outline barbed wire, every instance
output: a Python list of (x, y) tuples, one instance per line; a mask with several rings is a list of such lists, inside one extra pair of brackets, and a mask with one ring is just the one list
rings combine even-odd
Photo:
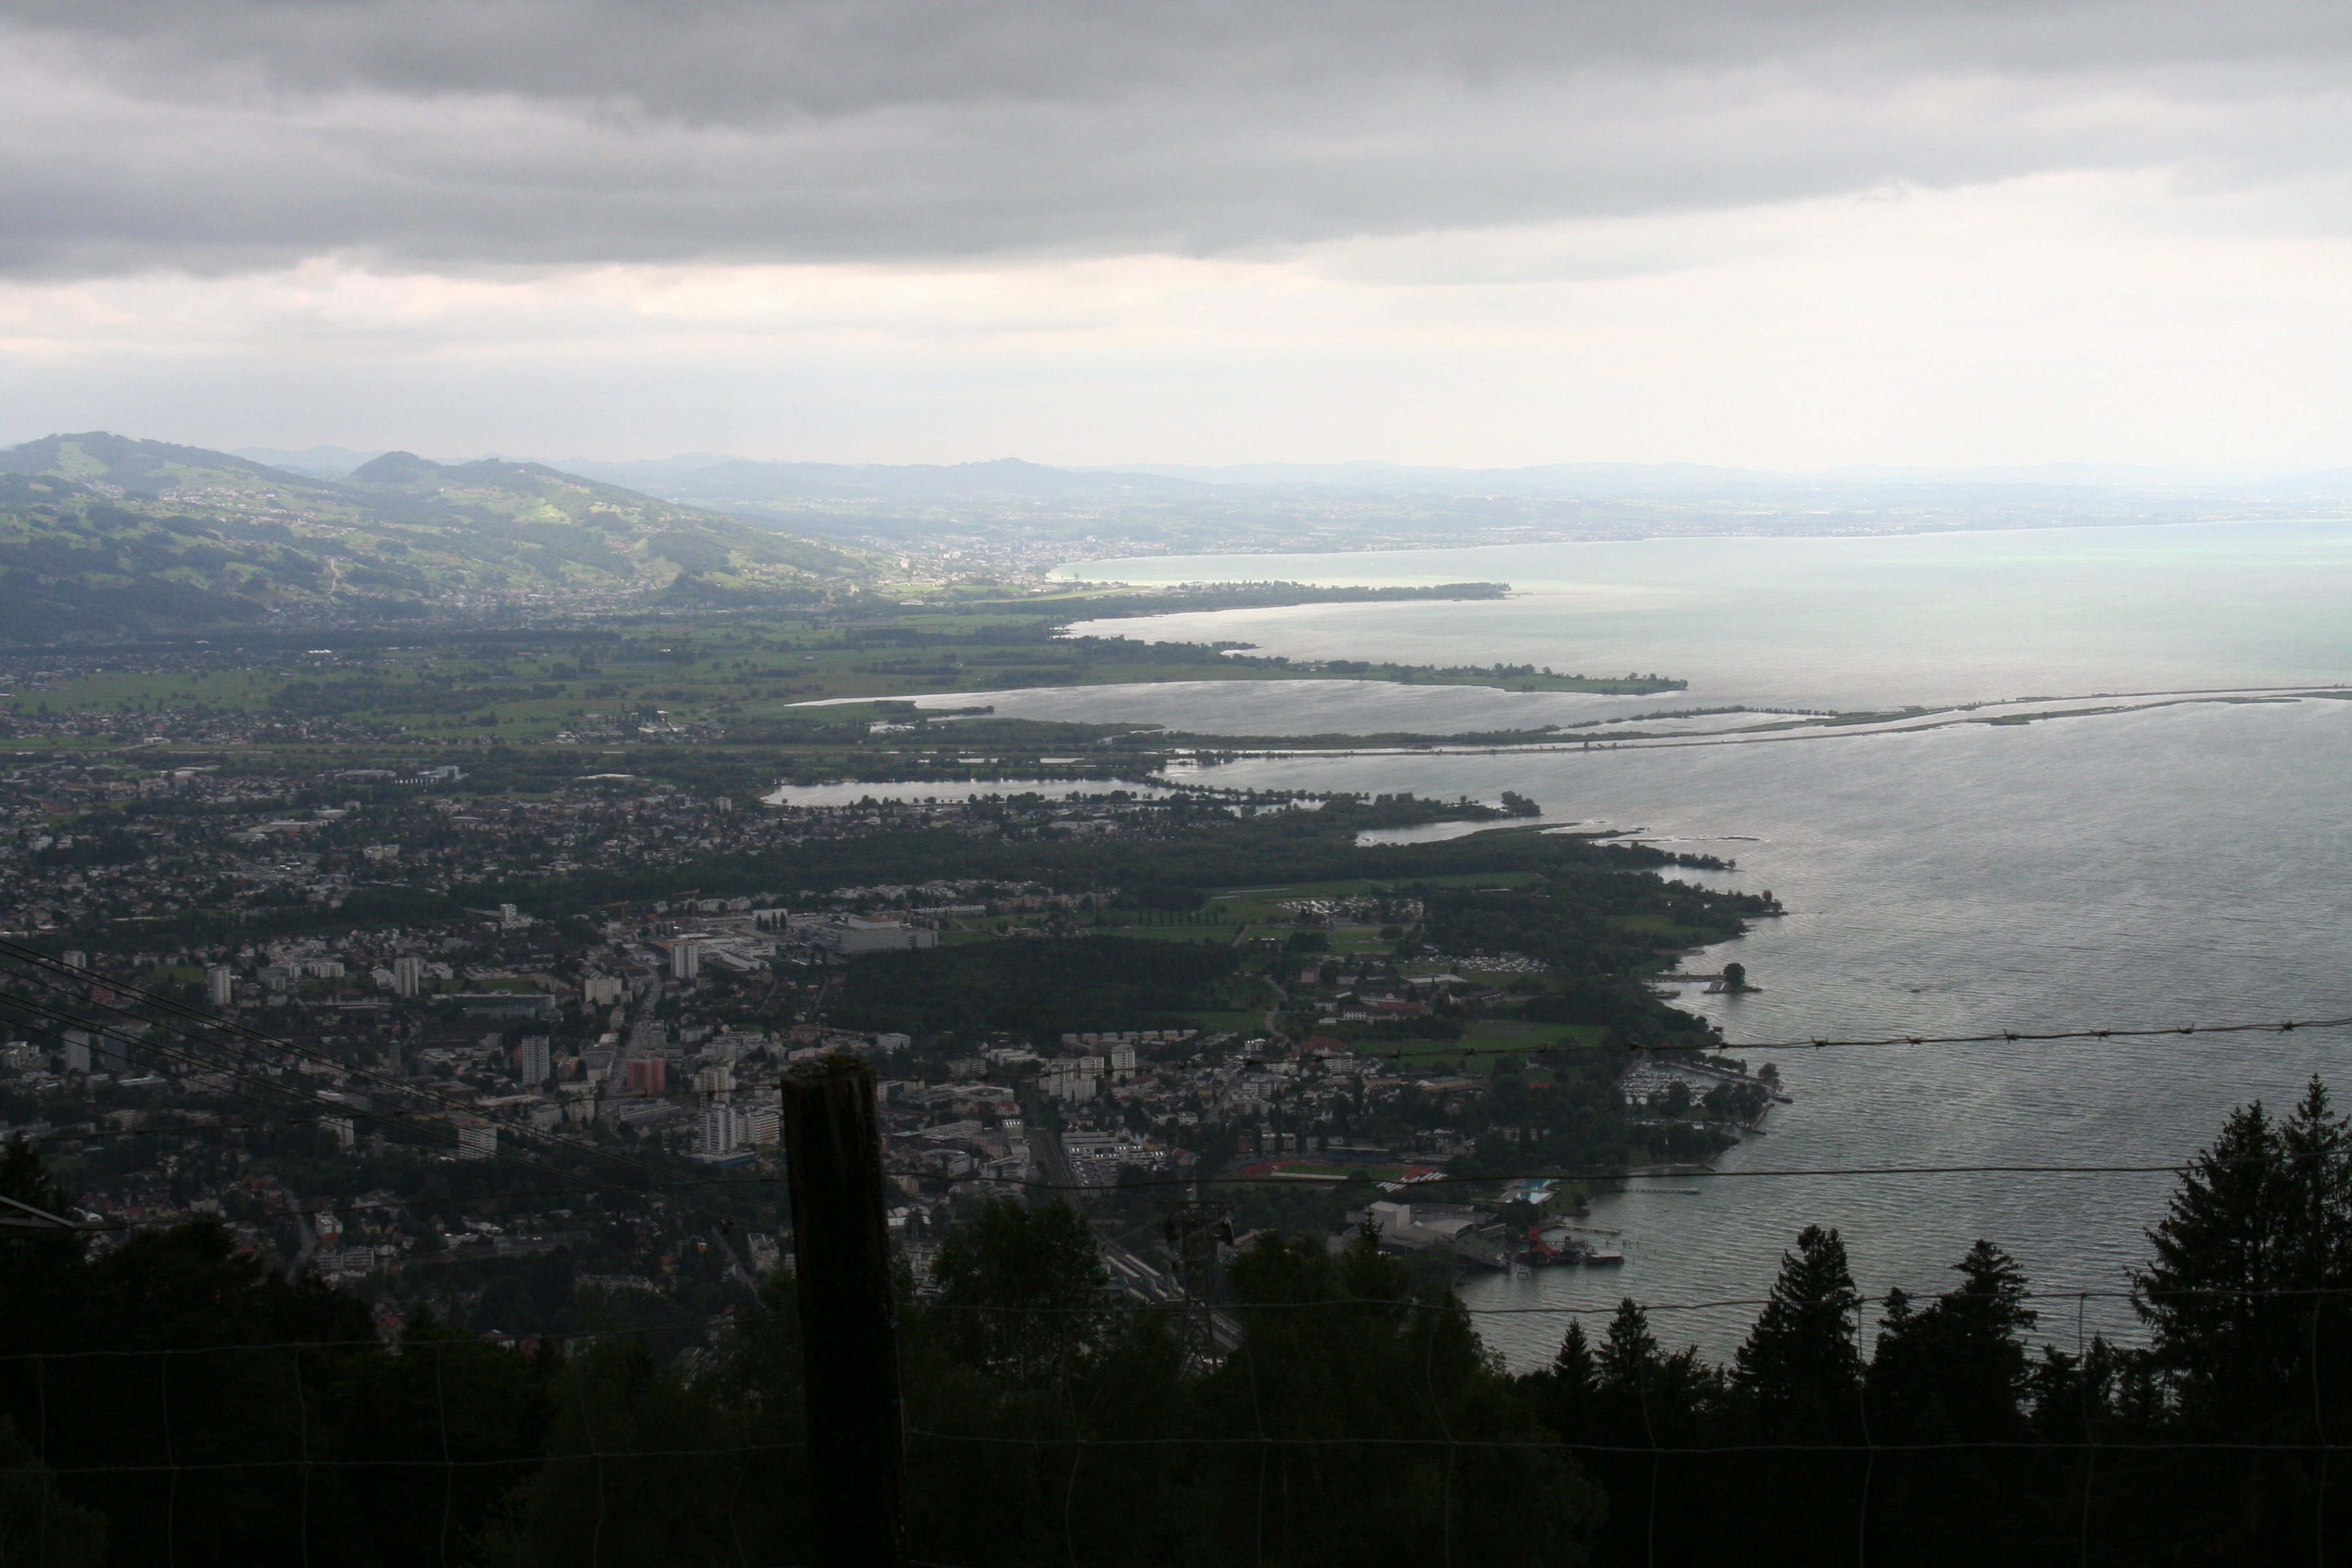
[[(2201, 1436), (2162, 1426), (2125, 1436), (2103, 1437), (2091, 1422), (2080, 1436), (1879, 1438), (1865, 1431), (1864, 1439), (1633, 1441), (1549, 1432), (1541, 1436), (1465, 1436), (1446, 1421), (1444, 1399), (1433, 1390), (1435, 1434), (1352, 1432), (1298, 1435), (1266, 1430), (1109, 1436), (1078, 1427), (1066, 1435), (1013, 1431), (950, 1431), (912, 1419), (901, 1426), (910, 1445), (1010, 1448), (1037, 1453), (1107, 1451), (1340, 1452), (1371, 1450), (1445, 1454), (1556, 1454), (1605, 1458), (1696, 1459), (1780, 1455), (1819, 1458), (1998, 1454), (2091, 1457), (2105, 1453), (2317, 1457), (2324, 1463), (2352, 1445), (2331, 1440), (2322, 1425), (2312, 1436)], [(45, 1451), (37, 1462), (0, 1466), (0, 1475), (40, 1479), (43, 1487), (84, 1479), (301, 1473), (541, 1473), (585, 1463), (739, 1458), (806, 1452), (808, 1440), (743, 1441), (678, 1446), (522, 1452), (473, 1457), (322, 1457), (310, 1452), (308, 1415), (296, 1416), (304, 1445), (299, 1456), (261, 1452), (232, 1458), (51, 1462)], [(123, 1348), (0, 1353), (0, 1363), (60, 1365), (80, 1361), (392, 1349), (373, 1338), (184, 1347)], [(1472, 1309), (1412, 1297), (1234, 1303), (1224, 1309), (1243, 1316), (1368, 1308), (1478, 1317), (1542, 1311), (1578, 1316), (1599, 1309)], [(2302, 1289), (2214, 1287), (2153, 1294), (2257, 1300), (2352, 1297), (2352, 1286)], [(397, 1347), (397, 1354), (435, 1354), (483, 1348), (482, 1339), (451, 1337), (414, 1340)], [(2145, 1290), (2023, 1291), (2016, 1299), (2039, 1301), (2147, 1297)], [(664, 1330), (643, 1327), (541, 1336), (560, 1344), (653, 1336)], [(1771, 1297), (1647, 1304), (1644, 1312), (1763, 1306)], [(1034, 1306), (948, 1308), (923, 1302), (918, 1310), (963, 1310), (1035, 1318), (1084, 1310)], [(1253, 1357), (1234, 1356), (1223, 1364), (1243, 1366), (1255, 1392), (1258, 1373)], [(1137, 1303), (1136, 1314), (1181, 1310), (1178, 1304)], [(1942, 1299), (1968, 1300), (1966, 1290), (1953, 1290)], [(501, 1335), (498, 1348), (516, 1348)]]
[[(2308, 1019), (2057, 1030), (2007, 1030), (1946, 1036), (1904, 1034), (1848, 1038), (1820, 1037), (1753, 1042), (1722, 1040), (1597, 1042), (1564, 1039), (1549, 1044), (1486, 1045), (1434, 1041), (1412, 1042), (1412, 1048), (1381, 1049), (1379, 1042), (1350, 1042), (1342, 1052), (1299, 1049), (1290, 1056), (1205, 1061), (1158, 1062), (1140, 1058), (1130, 1071), (1136, 1078), (1220, 1074), (1234, 1077), (1290, 1065), (1318, 1065), (1370, 1060), (1442, 1068), (1449, 1061), (1561, 1056), (1694, 1055), (1703, 1058), (1733, 1052), (1789, 1051), (1852, 1047), (1906, 1047), (2036, 1043), (2282, 1033), (2352, 1027), (2352, 1015)], [(947, 1082), (1017, 1085), (1035, 1083), (1041, 1074), (996, 1071), (962, 1075)]]
[[(2352, 1026), (2352, 1015), (2296, 1020), (2094, 1027), (2060, 1030), (2002, 1030), (1958, 1035), (1897, 1034), (1844, 1038), (1817, 1037), (1774, 1041), (1624, 1042), (1611, 1044), (1562, 1040), (1547, 1045), (1454, 1047), (1433, 1042), (1433, 1048), (1412, 1051), (1376, 1049), (1303, 1053), (1294, 1059), (1310, 1062), (1360, 1058), (1405, 1060), (1578, 1053), (1796, 1050), (1831, 1047), (2034, 1043), (2293, 1032)], [(433, 1095), (428, 1086), (390, 1078), (322, 1052), (310, 1051), (231, 1020), (197, 1011), (156, 994), (96, 972), (67, 964), (30, 948), (0, 939), (0, 953), (56, 971), (72, 981), (123, 993), (193, 1021), (317, 1063), (394, 1093), (440, 1099), (452, 1112), (471, 1112), (464, 1102)], [(1136, 1072), (1246, 1071), (1248, 1058), (1238, 1063), (1139, 1063)], [(553, 1141), (576, 1144), (604, 1157), (627, 1160), (625, 1155), (541, 1128), (531, 1131)], [(1034, 1075), (985, 1074), (960, 1081), (1025, 1081)]]
[[(2156, 1164), (2003, 1164), (1870, 1165), (1723, 1169), (1706, 1167), (1658, 1171), (1601, 1167), (1580, 1170), (1537, 1170), (1504, 1174), (1429, 1174), (1384, 1182), (1368, 1177), (1368, 1184), (1381, 1188), (1411, 1189), (1522, 1182), (1606, 1182), (1655, 1180), (1993, 1174), (2097, 1175), (2179, 1173), (2210, 1165), (2219, 1168), (2233, 1163), (2193, 1159)], [(1072, 1183), (970, 1173), (949, 1175), (905, 1172), (953, 1184), (990, 1184), (1024, 1190), (1097, 1194), (1147, 1187), (1242, 1185), (1303, 1189), (1316, 1185), (1347, 1185), (1349, 1177), (1321, 1173), (1289, 1177), (1233, 1173), (1206, 1176), (1144, 1174), (1103, 1183)], [(1415, 1162), (1407, 1156), (1367, 1168), (1374, 1170), (1412, 1165)]]
[[(192, 1135), (340, 1117), (375, 1122), (456, 1148), (461, 1141), (446, 1116), (475, 1117), (476, 1108), (404, 1080), (388, 1079), (325, 1053), (313, 1051), (1, 939), (0, 954), (36, 965), (36, 973), (16, 975), (52, 991), (91, 985), (145, 1000), (168, 1015), (160, 1020), (97, 1004), (220, 1053), (224, 1059), (141, 1039), (138, 1048), (223, 1075), (261, 1095), (296, 1100), (309, 1113), (255, 1123), (54, 1131), (50, 1138)], [(2175, 1174), (2195, 1167), (2195, 1161), (2160, 1163), (1871, 1165), (1644, 1171), (1608, 1168), (1522, 1172), (1512, 1176), (1423, 1173), (1400, 1184), (1418, 1188), (1472, 1185), (1500, 1180), (1612, 1182), (1643, 1179), (1734, 1180), (2020, 1174), (2067, 1176)], [(775, 1184), (780, 1177), (679, 1179), (640, 1158), (582, 1139), (500, 1121), (494, 1126), (626, 1167), (628, 1176), (604, 1177), (558, 1166), (521, 1151), (494, 1146), (491, 1157), (542, 1178), (551, 1175), (581, 1184), (418, 1201), (457, 1205), (525, 1196), (606, 1195)], [(2294, 1021), (2029, 1031), (2013, 1030), (1939, 1037), (1903, 1035), (1836, 1039), (1713, 1045), (1716, 1050), (1737, 1050), (2043, 1042), (2287, 1033), (2352, 1026), (2351, 1016)], [(967, 1173), (942, 1178), (949, 1183), (1083, 1194), (1145, 1188), (1346, 1183), (1346, 1173), (1176, 1175), (1129, 1172), (1122, 1181), (1078, 1183)], [(309, 1091), (256, 1073), (255, 1050), (265, 1047), (403, 1096), (422, 1095), (436, 1102), (434, 1109), (359, 1107), (340, 1100), (322, 1110)], [(1538, 1057), (1563, 1052), (1686, 1051), (1692, 1047), (1638, 1043), (1624, 1047), (1564, 1041), (1555, 1046), (1475, 1047), (1410, 1053), (1416, 1059)], [(10, 994), (5, 1002), (57, 1022), (105, 1034), (119, 1034), (122, 1027), (20, 994)], [(1239, 1063), (1152, 1065), (1138, 1072), (1221, 1071), (1229, 1081), (1250, 1070), (1247, 1059)], [(243, 1049), (196, 1035), (196, 1028), (227, 1033)], [(386, 1206), (349, 1205), (304, 1213), (355, 1213)], [(1407, 1052), (1349, 1054), (1404, 1061)], [(174, 1218), (124, 1223), (143, 1227), (182, 1223)], [(1306, 1062), (1339, 1059), (1336, 1054), (1307, 1053)], [(1406, 1154), (1387, 1163), (1392, 1167), (1416, 1163)]]
[[(1685, 1301), (1643, 1301), (1625, 1296), (1614, 1306), (1570, 1305), (1487, 1307), (1465, 1302), (1384, 1297), (1337, 1297), (1301, 1301), (1219, 1302), (1219, 1310), (1234, 1313), (1316, 1310), (1340, 1307), (1371, 1307), (1457, 1313), (1473, 1317), (1508, 1316), (1586, 1315), (1620, 1312), (1628, 1303), (1643, 1312), (1706, 1311), (1769, 1305), (1774, 1299), (1769, 1296)], [(2172, 1289), (2060, 1289), (2019, 1290), (2007, 1299), (2052, 1301), (2192, 1300), (2307, 1300), (2352, 1296), (2352, 1285), (2298, 1288), (2193, 1287)], [(957, 1304), (927, 1300), (918, 1304), (923, 1312), (985, 1312), (1021, 1316), (1078, 1315), (1099, 1312), (1097, 1306), (1056, 1307)], [(1971, 1299), (1964, 1289), (1940, 1290), (1923, 1289), (1904, 1293), (1916, 1300)], [(1138, 1311), (1166, 1310), (1179, 1304), (1144, 1301), (1134, 1304)], [(1882, 1298), (1867, 1297), (1864, 1304)]]

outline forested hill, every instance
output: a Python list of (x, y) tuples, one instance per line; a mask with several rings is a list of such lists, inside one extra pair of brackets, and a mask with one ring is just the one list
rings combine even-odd
[(394, 621), (516, 603), (559, 589), (575, 608), (643, 601), (815, 600), (834, 585), (871, 577), (866, 555), (535, 465), (490, 460), (447, 467), (404, 453), (386, 454), (339, 483), (297, 475), (225, 453), (92, 432), (47, 437), (0, 452), (0, 582), (11, 605), (0, 638), (26, 642), (82, 634), (191, 628), (277, 619), (299, 626)]

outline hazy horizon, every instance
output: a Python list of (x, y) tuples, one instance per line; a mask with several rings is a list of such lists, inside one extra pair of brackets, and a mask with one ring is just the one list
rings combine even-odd
[[(998, 463), (1029, 463), (1076, 472), (1160, 474), (1240, 481), (1268, 470), (1386, 471), (1423, 475), (1459, 474), (1466, 477), (1559, 468), (1709, 472), (1780, 478), (1885, 476), (1892, 479), (2033, 478), (2097, 484), (2164, 479), (2248, 481), (2285, 479), (2352, 468), (2352, 461), (2234, 469), (2062, 458), (2030, 464), (1989, 463), (1970, 466), (1899, 465), (1863, 459), (1806, 468), (1775, 468), (1677, 458), (1639, 462), (1600, 458), (1553, 459), (1515, 464), (1470, 465), (1372, 456), (1336, 458), (1269, 458), (1231, 463), (1189, 463), (1152, 458), (1052, 463), (1013, 451), (977, 458), (911, 457), (885, 462), (794, 453), (625, 450), (618, 455), (573, 452), (562, 457), (491, 449), (436, 453), (396, 443), (355, 447), (324, 441), (300, 449), (248, 442), (212, 448), (261, 462), (358, 465), (388, 452), (405, 451), (447, 466), (480, 460), (530, 462), (559, 468), (576, 463), (614, 468), (746, 463), (835, 467), (960, 468)], [(46, 431), (0, 442), (1, 447), (66, 432)], [(174, 439), (144, 432), (113, 431), (135, 438)]]

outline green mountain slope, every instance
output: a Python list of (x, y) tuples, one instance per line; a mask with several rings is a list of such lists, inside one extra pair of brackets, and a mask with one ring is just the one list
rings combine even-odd
[(590, 608), (655, 597), (702, 602), (754, 596), (806, 598), (873, 575), (868, 556), (535, 465), (490, 460), (446, 467), (404, 453), (385, 454), (339, 483), (304, 477), (223, 453), (96, 432), (45, 437), (0, 452), (0, 584), (12, 613), (0, 622), (0, 641), (27, 641), (92, 633), (176, 629), (278, 618), (293, 625), (394, 620), (537, 604)]

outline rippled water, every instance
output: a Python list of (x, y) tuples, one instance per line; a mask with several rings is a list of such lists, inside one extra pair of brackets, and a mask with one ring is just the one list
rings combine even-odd
[[(1795, 746), (1244, 763), (1216, 776), (1255, 785), (1529, 795), (1553, 817), (1592, 819), (1693, 843), (1738, 862), (1720, 882), (1775, 891), (1790, 911), (1722, 952), (1747, 963), (1760, 995), (1686, 997), (1682, 1005), (1721, 1020), (1731, 1041), (2208, 1023), (2352, 1014), (2351, 701), (2276, 704), (2180, 708), (2012, 728), (1971, 727)], [(1795, 1100), (1721, 1163), (1727, 1170), (1895, 1164), (2152, 1164), (2180, 1159), (2246, 1098), (2287, 1099), (2315, 1070), (2352, 1093), (2352, 1031), (2093, 1043), (1733, 1051), (1778, 1064)], [(2162, 1174), (1662, 1179), (1598, 1202), (1593, 1223), (1626, 1231), (1625, 1268), (1475, 1280), (1465, 1293), (1480, 1306), (1709, 1300), (1759, 1295), (1796, 1229), (1810, 1222), (1841, 1227), (1866, 1289), (1928, 1289), (1978, 1235), (2009, 1247), (2044, 1289), (2119, 1289), (2170, 1184)], [(1491, 1318), (1483, 1330), (1517, 1363), (1548, 1356), (1565, 1323), (1549, 1314)], [(1751, 1309), (1677, 1314), (1680, 1334), (1720, 1354), (1744, 1331)], [(2092, 1330), (2127, 1330), (2128, 1310), (2114, 1300), (2087, 1307)], [(2073, 1335), (2073, 1304), (2047, 1329)]]
[[(2304, 699), (1767, 745), (1463, 756), (1303, 757), (1247, 761), (1204, 776), (1241, 785), (1530, 795), (1552, 819), (1595, 822), (1698, 842), (1739, 862), (1728, 883), (1774, 890), (1790, 910), (1733, 947), (1761, 994), (1685, 999), (1740, 1042), (1856, 1035), (2142, 1026), (2352, 1014), (2352, 700)], [(1346, 685), (1197, 685), (1026, 693), (995, 700), (1000, 712), (1160, 721), (1243, 732), (1508, 726), (1673, 706), (1740, 702), (1842, 709), (2077, 693), (2352, 681), (2352, 524), (2289, 522), (1864, 540), (1689, 540), (1365, 556), (1092, 563), (1089, 574), (1140, 581), (1287, 578), (1332, 582), (1507, 580), (1530, 593), (1507, 603), (1336, 606), (1168, 618), (1157, 636), (1247, 638), (1273, 652), (1674, 673), (1693, 689), (1664, 701)], [(1901, 1165), (2162, 1164), (2188, 1155), (2238, 1102), (2288, 1100), (2316, 1071), (2352, 1097), (2352, 1030), (2045, 1045), (1744, 1051), (1778, 1064), (1796, 1100), (1721, 1163), (1727, 1171)], [(1465, 1294), (1479, 1308), (1527, 1308), (1482, 1320), (1486, 1336), (1522, 1366), (1549, 1355), (1571, 1306), (1605, 1310), (1625, 1293), (1654, 1304), (1759, 1297), (1799, 1226), (1840, 1226), (1865, 1290), (1930, 1289), (1977, 1236), (2011, 1248), (2044, 1290), (2120, 1290), (2171, 1184), (2163, 1173), (1664, 1178), (1599, 1202), (1594, 1222), (1625, 1232), (1626, 1268), (1472, 1281)], [(1661, 1336), (1726, 1355), (1754, 1314), (1745, 1306), (1659, 1314)], [(2128, 1307), (2108, 1299), (2082, 1306), (2087, 1331), (2130, 1331)], [(2077, 1305), (2048, 1302), (2043, 1331), (2071, 1347)]]
[[(2352, 679), (2352, 523), (2325, 521), (2180, 525), (1846, 539), (1684, 539), (1344, 555), (1187, 557), (1087, 563), (1071, 573), (1138, 583), (1260, 579), (1372, 584), (1502, 580), (1520, 595), (1505, 601), (1324, 605), (1166, 617), (1148, 623), (1154, 634), (1178, 640), (1243, 639), (1287, 657), (1367, 657), (1416, 663), (1528, 663), (1598, 675), (1654, 671), (1690, 679), (1692, 702), (1853, 708), (1999, 700), (2028, 695)], [(1137, 636), (1138, 621), (1097, 622), (1087, 630)]]

